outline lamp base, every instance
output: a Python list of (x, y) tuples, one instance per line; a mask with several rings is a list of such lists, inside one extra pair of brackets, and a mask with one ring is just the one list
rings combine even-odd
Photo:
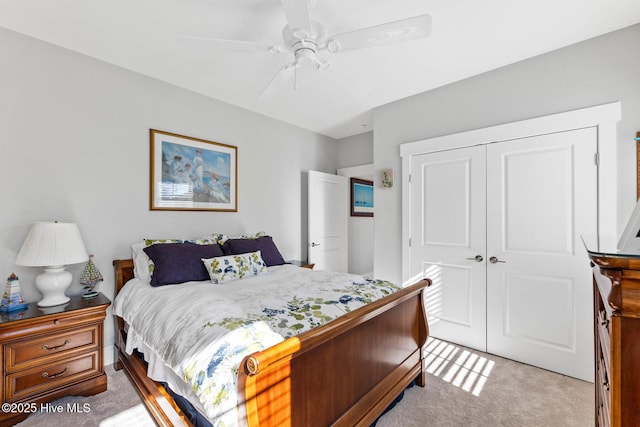
[(40, 307), (48, 307), (63, 304), (68, 302), (71, 299), (65, 295), (65, 291), (70, 285), (72, 281), (72, 274), (65, 270), (63, 266), (54, 266), (50, 267), (45, 267), (44, 272), (37, 276), (35, 281), (36, 287), (44, 297), (36, 304)]

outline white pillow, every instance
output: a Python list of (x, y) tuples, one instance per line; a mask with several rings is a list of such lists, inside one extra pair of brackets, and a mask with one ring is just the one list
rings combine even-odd
[(145, 246), (144, 243), (135, 243), (131, 245), (132, 257), (134, 265), (134, 276), (139, 279), (145, 281), (150, 282), (150, 275), (148, 266), (149, 258), (143, 250)]
[(236, 255), (232, 255), (207, 259), (202, 259), (211, 279), (212, 283), (219, 284), (257, 275), (261, 273), (267, 272), (267, 267), (265, 263), (262, 259), (260, 251)]

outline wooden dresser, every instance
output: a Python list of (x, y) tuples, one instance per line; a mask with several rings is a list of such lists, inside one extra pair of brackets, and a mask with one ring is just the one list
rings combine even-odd
[[(110, 300), (101, 294), (94, 298), (86, 301), (79, 297), (72, 297), (67, 304), (39, 309), (36, 303), (31, 303), (26, 310), (0, 314), (0, 348), (2, 363), (0, 370), (2, 377), (0, 392), (2, 399), (2, 410), (0, 414), (0, 426), (10, 426), (22, 420), (51, 400), (68, 395), (92, 395), (107, 390), (107, 379), (103, 366), (103, 323)], [(87, 409), (64, 407), (63, 411)]]
[(619, 427), (640, 426), (640, 255), (627, 255), (613, 252), (608, 253), (588, 251), (592, 262), (594, 277), (595, 361), (595, 406), (596, 426), (614, 426)]

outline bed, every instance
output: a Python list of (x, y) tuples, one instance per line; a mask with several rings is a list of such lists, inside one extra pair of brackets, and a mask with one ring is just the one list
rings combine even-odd
[[(252, 345), (236, 352), (238, 363), (229, 376), (235, 376), (222, 394), (217, 390), (215, 396), (223, 395), (235, 404), (230, 416), (237, 425), (260, 426), (370, 426), (408, 385), (415, 383), (424, 387), (423, 347), (429, 334), (422, 294), (431, 281), (424, 279), (408, 287), (389, 290), (390, 284), (350, 275), (338, 278), (337, 273), (314, 271), (286, 264), (269, 265), (264, 274), (217, 286), (207, 281), (192, 281), (176, 286), (148, 286), (136, 277), (135, 255), (133, 259), (115, 260), (116, 299), (113, 310), (117, 315), (116, 368), (125, 370), (157, 425), (200, 425), (192, 411), (209, 418), (208, 401), (198, 394), (202, 403), (195, 402), (189, 390), (203, 382), (207, 393), (214, 386), (207, 386), (205, 375), (190, 363), (202, 356), (198, 346), (187, 344), (196, 333), (175, 324), (180, 319), (203, 330), (208, 321), (194, 319), (197, 306), (213, 307), (204, 294), (215, 287), (217, 301), (246, 300), (257, 307), (260, 303), (269, 307), (248, 316), (255, 321), (239, 323), (250, 325), (251, 331), (242, 330), (241, 335), (254, 334), (266, 337), (261, 347)], [(284, 286), (292, 286), (291, 295), (311, 288), (312, 281), (318, 286), (338, 289), (342, 297), (329, 296), (316, 306), (303, 306), (310, 298), (289, 298), (284, 310), (279, 309), (276, 300), (278, 292), (285, 294)], [(156, 372), (157, 361), (149, 362), (149, 355), (155, 352), (174, 357), (186, 366), (186, 386), (174, 378), (158, 378)], [(135, 312), (148, 311), (153, 320), (148, 324), (126, 313), (127, 302), (133, 307), (132, 301), (146, 301)], [(228, 325), (238, 323), (226, 302), (209, 311), (223, 312)], [(155, 314), (163, 311), (170, 313), (172, 329), (163, 330)], [(355, 290), (355, 297), (344, 294), (344, 286), (326, 284), (339, 280), (350, 280), (348, 288)], [(165, 349), (153, 342), (166, 333), (173, 343)], [(324, 309), (345, 312), (333, 320), (324, 319)], [(160, 306), (152, 307), (162, 293), (170, 298)], [(283, 311), (290, 321), (271, 319)], [(240, 329), (233, 329), (231, 341), (236, 342)], [(142, 338), (144, 328), (157, 336)], [(372, 297), (373, 288), (380, 289), (382, 296)], [(202, 297), (176, 297), (188, 292)], [(185, 408), (185, 399), (193, 403)], [(302, 332), (290, 333), (298, 327)]]

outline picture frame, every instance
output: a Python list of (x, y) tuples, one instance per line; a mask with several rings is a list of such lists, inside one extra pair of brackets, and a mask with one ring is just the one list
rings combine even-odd
[(350, 180), (350, 215), (354, 217), (374, 217), (373, 181), (356, 178), (351, 177)]
[(181, 211), (204, 211), (237, 212), (238, 170), (237, 166), (238, 150), (235, 146), (153, 129), (150, 129), (150, 210)]
[(392, 188), (394, 184), (394, 173), (393, 169), (385, 169), (381, 171), (381, 184), (383, 188)]

